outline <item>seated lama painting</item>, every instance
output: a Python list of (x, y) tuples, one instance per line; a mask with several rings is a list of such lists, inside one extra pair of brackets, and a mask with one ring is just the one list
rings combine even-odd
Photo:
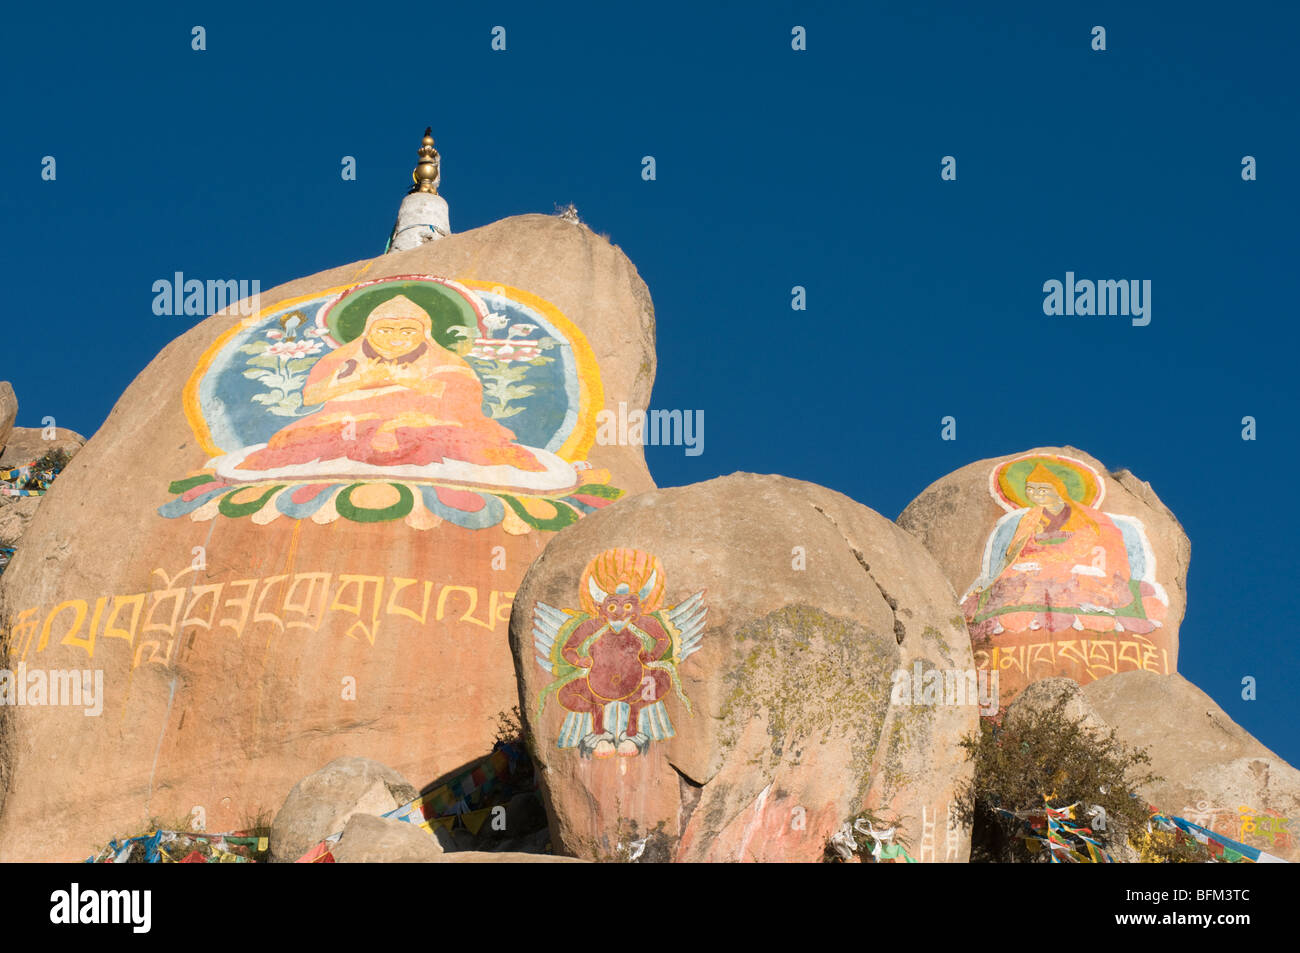
[(1058, 673), (1083, 682), (1121, 670), (1139, 668), (1165, 673), (1170, 670), (1169, 647), (1161, 629), (1170, 603), (1165, 588), (1156, 580), (1156, 560), (1142, 523), (1136, 518), (1101, 510), (1105, 481), (1090, 465), (1071, 457), (1039, 454), (1000, 463), (990, 474), (990, 493), (1007, 514), (998, 519), (985, 544), (980, 572), (960, 602), (980, 668), (1004, 669), (1004, 688), (1014, 689), (1035, 678)]
[(607, 472), (593, 469), (585, 462), (603, 395), (597, 365), (584, 336), (551, 304), (515, 288), (429, 276), (405, 276), (370, 281), (274, 305), (227, 331), (205, 354), (186, 388), (185, 407), (196, 436), (210, 457), (202, 468), (171, 486), (179, 496), (159, 509), (163, 516), (199, 518), (252, 516), (258, 522), (282, 516), (328, 522), (339, 516), (362, 522), (401, 518), (421, 529), (445, 519), (469, 529), (501, 524), (510, 532), (559, 528), (618, 497)]

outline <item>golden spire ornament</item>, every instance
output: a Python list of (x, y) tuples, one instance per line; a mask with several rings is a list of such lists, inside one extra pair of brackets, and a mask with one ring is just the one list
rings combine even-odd
[(412, 174), (414, 184), (402, 199), (386, 252), (401, 252), (450, 235), (449, 209), (446, 200), (438, 194), (440, 179), (440, 158), (435, 148), (431, 128), (426, 128), (419, 152), (419, 160)]
[(440, 173), (439, 156), (437, 151), (434, 147), (434, 140), (431, 133), (431, 127), (427, 127), (424, 133), (422, 144), (418, 151), (419, 161), (412, 174), (414, 184), (410, 191), (412, 193), (420, 192), (436, 195)]

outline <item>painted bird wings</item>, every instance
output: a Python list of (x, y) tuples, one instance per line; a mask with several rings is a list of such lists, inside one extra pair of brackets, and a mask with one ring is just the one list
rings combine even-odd
[(541, 714), (548, 696), (569, 682), (585, 674), (585, 670), (571, 664), (562, 655), (563, 646), (576, 628), (591, 617), (585, 612), (559, 609), (538, 601), (534, 609), (532, 633), (537, 662), (542, 669), (555, 676), (555, 680), (543, 689), (539, 697), (538, 714)]
[(672, 640), (672, 662), (679, 665), (700, 648), (708, 608), (703, 603), (704, 591), (699, 591), (675, 607), (653, 613), (665, 627)]
[(556, 675), (556, 665), (568, 665), (560, 653), (564, 643), (574, 627), (587, 617), (585, 613), (573, 614), (538, 601), (534, 609), (532, 634), (538, 663), (545, 671)]
[(691, 702), (685, 694), (677, 667), (700, 647), (707, 609), (703, 604), (704, 591), (700, 591), (673, 608), (655, 611), (652, 615), (663, 625), (671, 641), (664, 660), (648, 663), (647, 667), (667, 671), (674, 689), (688, 712), (694, 711)]

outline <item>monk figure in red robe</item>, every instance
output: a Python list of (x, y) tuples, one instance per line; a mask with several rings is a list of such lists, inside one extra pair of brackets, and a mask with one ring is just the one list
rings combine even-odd
[[(1041, 462), (1028, 475), (1024, 493), (1031, 506), (1003, 519), (987, 547), (985, 573), (963, 600), (963, 608), (972, 636), (978, 640), (1015, 632), (1076, 630), (1149, 632), (1160, 625), (1166, 605), (1151, 582), (1133, 579), (1123, 530), (1109, 515), (1071, 498), (1065, 483)], [(1014, 533), (1001, 549), (1001, 526), (1014, 520)]]
[(427, 465), (458, 460), (481, 466), (502, 465), (533, 472), (547, 469), (528, 448), (519, 445), (513, 432), (483, 414), (481, 382), (468, 363), (433, 340), (430, 314), (401, 294), (372, 310), (361, 335), (320, 359), (312, 368), (301, 392), (304, 405), (323, 404), (320, 409), (291, 423), (273, 435), (266, 446), (249, 454), (235, 469), (262, 472), (293, 465), (344, 459), (375, 466)]

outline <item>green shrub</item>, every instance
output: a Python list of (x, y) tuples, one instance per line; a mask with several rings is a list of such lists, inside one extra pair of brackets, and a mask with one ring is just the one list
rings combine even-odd
[(1107, 829), (1094, 837), (1113, 855), (1130, 833), (1145, 832), (1149, 815), (1146, 801), (1135, 791), (1158, 779), (1144, 769), (1151, 762), (1144, 749), (1131, 750), (1119, 740), (1114, 729), (1103, 731), (1086, 725), (1084, 717), (1072, 718), (1065, 713), (1066, 696), (1049, 707), (1018, 711), (1014, 720), (1000, 716), (981, 719), (979, 730), (960, 742), (975, 765), (974, 781), (958, 792), (957, 809), (972, 831), (971, 862), (1026, 862), (1046, 859), (1044, 854), (1032, 855), (1019, 835), (1022, 822), (999, 813), (997, 808), (1013, 812), (1042, 812), (1046, 796), (1054, 809), (1078, 802), (1083, 810), (1099, 804), (1105, 811)]

